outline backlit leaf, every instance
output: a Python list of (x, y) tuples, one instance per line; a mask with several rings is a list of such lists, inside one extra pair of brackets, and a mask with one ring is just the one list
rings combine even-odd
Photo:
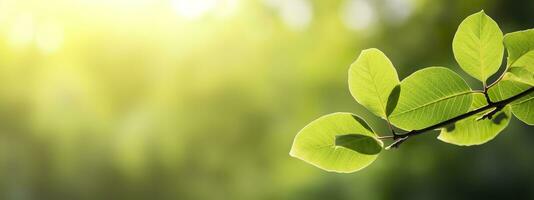
[(397, 73), (393, 65), (383, 52), (377, 49), (369, 49), (362, 51), (358, 58), (351, 66), (349, 70), (349, 89), (352, 95), (356, 100), (359, 103), (365, 107), (374, 114), (383, 118), (386, 118), (386, 108), (389, 95), (393, 88), (399, 84), (399, 81)]
[[(452, 144), (466, 146), (483, 144), (493, 139), (503, 130), (508, 126), (511, 116), (510, 107), (506, 106), (502, 111), (498, 112), (490, 119), (478, 119), (490, 110), (482, 112), (452, 124), (441, 129), (441, 133), (438, 137), (439, 140)], [(488, 105), (483, 93), (473, 93), (473, 103), (471, 106), (470, 111)]]
[(503, 42), (503, 34), (497, 23), (482, 11), (481, 11), (466, 18), (459, 26), (453, 40), (453, 48), (454, 56), (462, 69), (472, 76), (485, 83), (490, 76), (497, 72), (502, 62), (504, 49)]
[[(509, 74), (506, 74), (504, 78), (488, 90), (488, 94), (492, 102), (495, 102), (504, 100), (514, 96), (530, 88), (531, 86), (525, 83), (519, 82), (509, 78)], [(516, 102), (512, 102), (513, 105)]]
[(525, 96), (526, 97), (515, 102), (518, 102), (512, 105), (512, 110), (515, 116), (522, 121), (529, 125), (534, 125), (534, 93), (530, 93), (529, 95)]
[[(500, 101), (514, 96), (532, 87), (532, 86), (523, 82), (520, 82), (508, 79), (508, 76), (504, 76), (506, 77), (494, 86), (489, 89), (488, 93), (492, 101)], [(511, 103), (512, 111), (515, 116), (522, 121), (530, 125), (534, 125), (534, 92), (533, 92)]]
[(532, 86), (534, 86), (534, 51), (529, 51), (529, 52), (525, 54), (520, 58), (514, 62), (512, 66), (508, 69), (508, 78), (516, 81), (528, 84)]
[(334, 113), (322, 117), (312, 122), (302, 129), (295, 137), (290, 153), (291, 156), (298, 158), (327, 171), (346, 173), (354, 172), (362, 169), (372, 163), (377, 157), (382, 148), (382, 142), (376, 139), (376, 136), (372, 129), (368, 126), (364, 120), (350, 113)]
[[(531, 51), (534, 51), (534, 29), (530, 29), (528, 30), (520, 31), (509, 33), (504, 36), (504, 44), (508, 51), (507, 66), (521, 66), (522, 64), (515, 63), (522, 59), (528, 60), (532, 60), (534, 55)], [(525, 59), (524, 57), (531, 57)]]
[[(462, 114), (468, 110), (472, 103), (472, 91), (464, 80), (454, 72), (444, 67), (429, 67), (416, 72), (411, 75), (402, 81), (400, 85), (400, 92), (397, 103), (389, 103), (395, 105), (390, 117), (391, 123), (400, 128), (407, 130), (413, 130), (422, 129)], [(390, 98), (392, 102), (395, 98)]]

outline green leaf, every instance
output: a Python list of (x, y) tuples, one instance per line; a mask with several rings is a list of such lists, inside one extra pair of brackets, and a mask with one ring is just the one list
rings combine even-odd
[(388, 97), (393, 88), (399, 84), (399, 81), (397, 73), (393, 65), (386, 55), (379, 50), (374, 48), (362, 51), (358, 58), (351, 66), (349, 70), (349, 90), (358, 103), (364, 106), (374, 114), (382, 118), (386, 118), (386, 110)]
[[(488, 93), (492, 101), (500, 101), (509, 98), (522, 92), (534, 86), (534, 29), (527, 30), (510, 33), (505, 35), (504, 39), (504, 43), (508, 51), (508, 64), (509, 68), (501, 81), (489, 89)], [(530, 94), (511, 103), (512, 107), (512, 111), (516, 117), (527, 124), (534, 125), (534, 94)]]
[(497, 23), (482, 11), (481, 11), (466, 18), (459, 26), (453, 40), (453, 50), (454, 56), (461, 68), (473, 77), (485, 83), (490, 76), (496, 73), (501, 65), (504, 51), (503, 40), (503, 34)]
[(509, 79), (531, 85), (534, 85), (534, 29), (530, 29), (528, 30), (515, 32), (507, 34), (504, 38), (504, 43), (508, 50), (508, 65), (509, 67), (507, 75)]
[(512, 110), (515, 116), (522, 121), (529, 125), (534, 125), (534, 93), (530, 93), (530, 94), (519, 100), (514, 104), (512, 106)]
[[(502, 80), (488, 90), (488, 94), (490, 98), (490, 100), (495, 102), (504, 100), (514, 96), (532, 87), (532, 86), (523, 82), (519, 82), (508, 78), (510, 77), (506, 75)], [(512, 111), (515, 116), (522, 121), (530, 125), (534, 125), (534, 93), (531, 93), (511, 103)]]
[(346, 148), (363, 154), (372, 155), (378, 154), (381, 150), (382, 149), (381, 145), (378, 144), (376, 139), (373, 137), (357, 134), (348, 134), (346, 135), (342, 135), (336, 136), (335, 141), (335, 146), (345, 147)]
[[(441, 134), (437, 137), (441, 141), (457, 145), (465, 146), (478, 145), (488, 142), (494, 138), (503, 130), (507, 127), (511, 118), (510, 106), (506, 106), (503, 110), (495, 114), (492, 119), (478, 119), (491, 110), (482, 112), (452, 124), (441, 129)], [(488, 104), (483, 93), (473, 93), (473, 103), (471, 106), (470, 110), (474, 110), (482, 107)]]
[[(502, 80), (501, 80), (496, 84), (490, 88), (489, 87), (488, 93), (488, 97), (489, 95), (491, 102), (496, 102), (504, 100), (512, 97), (530, 88), (528, 84), (516, 81), (510, 78), (511, 76), (507, 73)], [(513, 104), (519, 100), (515, 100), (517, 101), (511, 103)]]
[(400, 128), (407, 130), (413, 130), (422, 129), (462, 114), (468, 110), (472, 103), (472, 91), (464, 80), (454, 72), (444, 67), (430, 67), (417, 71), (402, 81), (400, 85), (400, 92), (397, 103), (389, 103), (396, 105), (389, 117), (392, 124)]
[(357, 116), (349, 113), (333, 113), (322, 117), (312, 122), (302, 129), (295, 137), (290, 153), (290, 155), (316, 166), (327, 171), (343, 173), (355, 172), (364, 168), (373, 162), (377, 157), (382, 148), (382, 142), (376, 139), (376, 135), (366, 122)]
[(509, 79), (519, 82), (524, 83), (529, 85), (534, 86), (534, 65), (531, 66), (533, 67), (511, 67), (508, 71), (508, 73), (504, 76), (508, 76)]
[[(534, 60), (532, 51), (534, 51), (534, 29), (530, 29), (528, 30), (520, 31), (509, 33), (504, 36), (504, 44), (508, 51), (507, 66), (520, 66), (526, 63), (516, 63), (520, 60), (524, 60), (523, 62), (531, 61)], [(532, 64), (532, 62), (529, 63)]]
[(511, 67), (508, 69), (508, 73), (506, 74), (507, 78), (516, 81), (520, 82), (534, 86), (534, 51), (529, 51), (519, 58), (520, 59), (515, 60)]

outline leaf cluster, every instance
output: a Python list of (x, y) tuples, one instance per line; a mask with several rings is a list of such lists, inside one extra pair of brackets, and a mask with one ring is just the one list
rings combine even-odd
[[(464, 146), (484, 144), (494, 138), (507, 127), (513, 116), (530, 125), (534, 125), (534, 44), (534, 29), (503, 34), (496, 22), (482, 11), (465, 18), (459, 26), (452, 43), (454, 57), (461, 68), (469, 75), (481, 82), (484, 90), (473, 90), (460, 75), (446, 67), (434, 66), (421, 69), (400, 81), (394, 65), (382, 51), (372, 48), (363, 51), (349, 69), (348, 76), (349, 90), (356, 101), (378, 117), (384, 119), (391, 131), (391, 135), (380, 135), (373, 131), (361, 117), (350, 113), (334, 113), (321, 117), (304, 127), (295, 137), (290, 155), (327, 171), (347, 173), (357, 171), (371, 164), (378, 156), (384, 147), (383, 140), (393, 140), (387, 148), (396, 147), (411, 137), (436, 129), (441, 130), (438, 139), (447, 143)], [(502, 64), (505, 48), (507, 52), (506, 71), (495, 81), (488, 85), (488, 78), (497, 73)]]

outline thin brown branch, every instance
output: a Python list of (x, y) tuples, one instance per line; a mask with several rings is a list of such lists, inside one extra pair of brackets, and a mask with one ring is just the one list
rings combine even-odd
[(488, 102), (488, 105), (485, 106), (466, 113), (455, 117), (450, 119), (428, 127), (423, 129), (415, 130), (410, 131), (404, 134), (400, 135), (395, 134), (393, 135), (394, 141), (388, 148), (395, 148), (397, 147), (408, 139), (413, 136), (419, 135), (429, 131), (441, 128), (447, 125), (469, 117), (479, 113), (491, 109), (495, 109), (482, 116), (482, 118), (487, 118), (491, 119), (494, 114), (501, 110), (507, 105), (533, 92), (534, 92), (534, 87), (532, 87), (518, 94), (507, 99), (495, 102)]

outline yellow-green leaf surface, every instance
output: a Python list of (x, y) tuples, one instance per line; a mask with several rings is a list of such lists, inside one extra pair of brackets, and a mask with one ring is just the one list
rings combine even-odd
[[(504, 43), (508, 51), (508, 64), (509, 68), (503, 79), (489, 90), (490, 97), (493, 101), (497, 101), (512, 97), (513, 96), (534, 86), (534, 29), (528, 29), (530, 30), (519, 31), (511, 33), (505, 35), (504, 39)], [(534, 95), (532, 93), (512, 103), (512, 111), (515, 116), (522, 121), (530, 125), (534, 125)]]
[[(524, 66), (528, 60), (532, 61), (534, 54), (530, 51), (534, 51), (534, 29), (530, 29), (528, 30), (520, 31), (509, 33), (504, 36), (504, 44), (508, 51), (507, 66)], [(521, 59), (523, 63), (515, 63), (520, 61)]]
[(529, 85), (534, 86), (534, 67), (531, 67), (531, 69), (527, 68), (519, 67), (511, 67), (508, 71), (507, 75), (509, 76), (509, 79), (519, 82), (521, 82)]
[[(444, 67), (429, 67), (416, 72), (411, 75), (402, 81), (400, 85), (400, 89), (397, 101), (393, 103), (389, 102), (390, 105), (395, 105), (393, 111), (389, 117), (392, 124), (405, 130), (413, 130), (422, 129), (465, 113), (470, 107), (472, 103), (472, 91), (464, 80), (456, 73)], [(393, 97), (389, 101), (396, 101)]]
[(475, 78), (485, 83), (490, 76), (496, 73), (501, 65), (504, 51), (503, 40), (503, 34), (497, 23), (482, 11), (481, 11), (466, 18), (459, 26), (453, 40), (453, 48), (454, 56), (462, 69)]
[[(510, 78), (509, 74), (505, 74), (505, 77), (496, 84), (490, 88), (489, 87), (488, 94), (489, 96), (491, 101), (494, 102), (501, 101), (507, 99), (516, 95), (530, 88), (531, 86), (527, 84), (522, 82), (516, 81)], [(516, 103), (520, 100), (526, 98), (524, 97), (511, 103), (512, 105)]]
[[(504, 76), (506, 77), (494, 86), (489, 89), (488, 93), (492, 101), (500, 101), (514, 96), (532, 87), (532, 86), (523, 82), (519, 82), (512, 79), (512, 80), (508, 79), (508, 76)], [(534, 93), (531, 93), (511, 103), (512, 109), (513, 114), (519, 119), (524, 122), (530, 125), (534, 125)]]
[[(510, 106), (506, 106), (503, 110), (495, 114), (492, 119), (478, 119), (490, 110), (482, 112), (452, 124), (441, 129), (441, 134), (437, 137), (441, 141), (457, 145), (465, 146), (478, 145), (488, 142), (494, 138), (503, 130), (507, 127), (511, 118)], [(474, 110), (487, 105), (487, 102), (483, 93), (473, 93), (473, 101), (470, 110)]]
[(350, 113), (333, 113), (322, 117), (312, 122), (302, 129), (295, 137), (290, 153), (290, 155), (316, 166), (327, 171), (343, 173), (348, 173), (360, 170), (372, 163), (377, 157), (382, 148), (382, 142), (376, 139), (376, 136), (372, 129), (368, 126), (364, 120)]
[(528, 94), (525, 98), (521, 99), (516, 103), (512, 105), (512, 109), (515, 116), (522, 121), (529, 125), (534, 125), (534, 93)]
[(516, 81), (528, 84), (534, 86), (534, 51), (529, 51), (529, 52), (525, 54), (514, 62), (512, 66), (508, 69), (508, 78)]
[(397, 73), (393, 65), (386, 55), (379, 50), (374, 48), (362, 51), (358, 58), (351, 66), (349, 70), (349, 77), (348, 79), (350, 92), (357, 102), (364, 106), (374, 114), (383, 118), (386, 118), (386, 110), (388, 97), (393, 88), (399, 84), (399, 81)]

